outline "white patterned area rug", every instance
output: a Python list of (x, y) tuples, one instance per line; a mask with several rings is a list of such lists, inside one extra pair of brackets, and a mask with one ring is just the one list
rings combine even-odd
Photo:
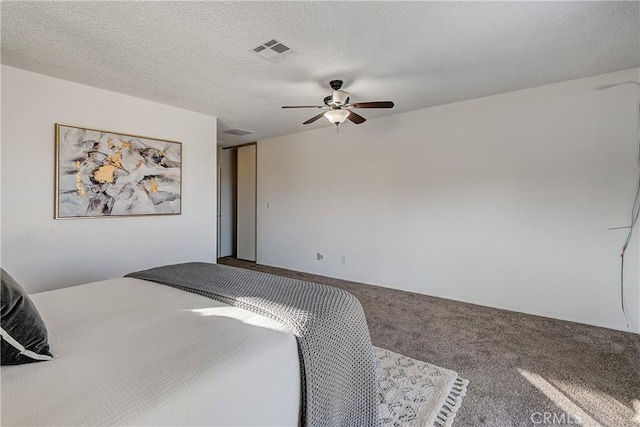
[(380, 387), (380, 398), (379, 411), (382, 427), (450, 427), (465, 395), (468, 381), (459, 377), (457, 372), (404, 356), (378, 347), (374, 347), (376, 355)]

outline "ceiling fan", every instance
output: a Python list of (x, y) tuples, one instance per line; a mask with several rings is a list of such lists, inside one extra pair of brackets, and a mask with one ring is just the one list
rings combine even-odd
[(337, 126), (342, 123), (347, 119), (356, 124), (361, 124), (367, 120), (350, 109), (357, 108), (393, 108), (395, 104), (391, 101), (361, 102), (355, 103), (350, 103), (349, 93), (345, 91), (340, 90), (343, 84), (343, 80), (332, 80), (329, 84), (333, 90), (333, 94), (324, 98), (324, 105), (320, 106), (284, 106), (281, 108), (318, 108), (327, 110), (307, 120), (302, 124), (309, 124), (314, 122), (324, 116), (326, 118)]

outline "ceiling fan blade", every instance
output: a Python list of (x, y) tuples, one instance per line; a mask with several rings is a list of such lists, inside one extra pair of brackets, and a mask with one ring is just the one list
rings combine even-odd
[(393, 108), (395, 104), (391, 101), (377, 101), (375, 102), (364, 102), (354, 103), (352, 106), (356, 108)]
[(309, 124), (314, 122), (324, 116), (324, 113), (321, 113), (311, 118), (304, 122), (302, 123), (305, 124)]
[(356, 124), (360, 124), (366, 121), (366, 119), (352, 111), (349, 112), (351, 113), (347, 117), (349, 120)]
[(327, 106), (282, 106), (281, 108), (285, 109), (296, 108), (324, 108)]

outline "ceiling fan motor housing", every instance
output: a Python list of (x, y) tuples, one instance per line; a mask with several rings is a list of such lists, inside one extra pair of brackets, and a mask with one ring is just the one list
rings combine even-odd
[(324, 98), (324, 104), (330, 107), (341, 107), (349, 103), (350, 98), (349, 97), (349, 93), (347, 92), (336, 90), (331, 95)]
[(349, 93), (344, 91), (338, 90), (334, 90), (334, 91), (332, 95), (332, 100), (335, 105), (342, 105), (346, 104), (346, 103), (349, 98)]

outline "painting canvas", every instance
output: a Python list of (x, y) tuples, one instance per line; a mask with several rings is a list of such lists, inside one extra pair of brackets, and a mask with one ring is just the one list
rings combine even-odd
[(146, 215), (175, 215), (181, 213), (181, 181), (182, 143), (154, 138), (130, 135), (60, 124), (56, 124), (56, 218), (83, 218)]

